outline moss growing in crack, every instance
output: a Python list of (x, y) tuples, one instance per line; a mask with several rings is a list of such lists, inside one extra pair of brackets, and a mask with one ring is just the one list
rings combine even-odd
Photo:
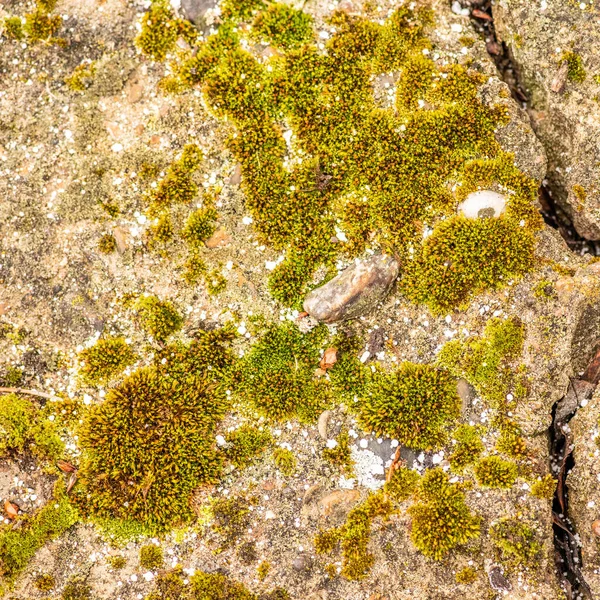
[(19, 453), (30, 453), (38, 459), (54, 459), (59, 457), (65, 448), (59, 436), (54, 425), (37, 407), (32, 401), (27, 398), (14, 394), (0, 395), (0, 458)]
[(158, 546), (154, 544), (148, 544), (141, 547), (139, 557), (140, 566), (145, 569), (152, 570), (157, 570), (162, 567), (164, 561), (163, 550)]
[(183, 326), (183, 319), (174, 306), (170, 301), (162, 301), (154, 296), (144, 296), (139, 299), (135, 306), (136, 313), (140, 324), (144, 331), (157, 341), (162, 343), (166, 341), (168, 337), (178, 331)]
[(460, 400), (458, 396), (454, 379), (446, 372), (431, 366), (409, 363), (404, 363), (392, 372), (375, 374), (366, 394), (358, 403), (356, 408), (360, 425), (367, 431), (373, 431), (379, 436), (395, 438), (403, 445), (417, 449), (431, 449), (440, 447), (446, 439), (445, 428), (458, 417), (460, 409)]
[(249, 425), (245, 425), (226, 435), (227, 446), (224, 451), (225, 456), (229, 462), (239, 469), (243, 469), (249, 466), (257, 460), (265, 451), (272, 441), (272, 435), (267, 431), (258, 429)]
[(100, 238), (98, 242), (98, 251), (104, 254), (111, 254), (116, 250), (117, 246), (116, 240), (112, 234), (103, 234)]
[(67, 86), (71, 91), (80, 92), (84, 92), (91, 84), (96, 72), (96, 67), (94, 62), (84, 62), (77, 66), (71, 74), (64, 79)]
[(192, 248), (197, 248), (203, 245), (203, 242), (207, 240), (216, 231), (216, 226), (215, 222), (218, 216), (216, 210), (210, 207), (200, 209), (196, 210), (190, 214), (182, 231), (182, 236)]
[(541, 478), (537, 479), (534, 483), (531, 484), (531, 494), (535, 497), (542, 499), (553, 499), (557, 486), (557, 481), (550, 473)]
[(292, 451), (286, 448), (279, 447), (274, 450), (272, 455), (273, 461), (281, 473), (285, 476), (292, 476), (296, 470), (297, 464), (296, 457)]
[(64, 481), (59, 481), (55, 486), (53, 498), (30, 517), (25, 519), (20, 528), (16, 529), (6, 526), (0, 528), (0, 575), (6, 582), (12, 582), (22, 572), (38, 550), (50, 540), (58, 537), (76, 523), (79, 517), (77, 511), (72, 507), (64, 493)]
[(491, 525), (489, 530), (490, 536), (494, 544), (499, 551), (502, 559), (512, 566), (519, 567), (534, 567), (540, 559), (542, 554), (542, 546), (535, 531), (528, 525), (514, 518), (504, 518)]
[(92, 385), (105, 384), (118, 375), (122, 373), (125, 368), (135, 363), (138, 357), (123, 337), (109, 337), (100, 339), (92, 346), (83, 350), (78, 357), (81, 364), (79, 375), (86, 384)]
[(412, 518), (411, 533), (411, 539), (416, 548), (426, 556), (439, 560), (443, 558), (448, 552), (458, 545), (464, 544), (479, 535), (479, 518), (472, 516), (465, 500), (465, 496), (458, 485), (449, 483), (448, 475), (438, 468), (427, 470), (421, 481), (417, 494), (417, 502), (407, 510)]
[(504, 406), (510, 393), (518, 399), (517, 390), (522, 388), (521, 378), (510, 365), (521, 355), (524, 341), (524, 326), (516, 319), (504, 320), (493, 318), (487, 322), (482, 338), (465, 341), (456, 340), (445, 343), (438, 357), (438, 362), (458, 377), (463, 377), (473, 385), (479, 394), (495, 408), (500, 408)]
[(313, 36), (312, 23), (311, 17), (302, 11), (281, 3), (272, 3), (264, 10), (257, 14), (252, 25), (252, 35), (259, 41), (266, 41), (273, 46), (286, 50), (299, 46), (310, 41)]
[(369, 494), (366, 500), (349, 513), (346, 523), (341, 527), (319, 532), (315, 538), (315, 550), (319, 553), (332, 553), (340, 544), (342, 552), (342, 576), (352, 580), (360, 580), (367, 576), (374, 564), (374, 555), (368, 551), (368, 546), (373, 520), (378, 517), (386, 519), (393, 513), (393, 507), (381, 492)]
[(474, 472), (478, 482), (482, 487), (509, 489), (515, 482), (518, 474), (516, 465), (512, 462), (506, 461), (497, 456), (490, 456), (482, 459), (477, 462), (474, 468)]
[(403, 466), (395, 470), (390, 480), (384, 484), (384, 492), (393, 502), (402, 502), (409, 499), (418, 488), (420, 477), (419, 473)]
[(583, 63), (583, 61), (580, 55), (572, 51), (562, 54), (561, 61), (566, 61), (568, 66), (567, 76), (569, 80), (576, 83), (580, 83), (585, 80), (587, 75)]
[(80, 431), (81, 444), (84, 449), (78, 482), (71, 495), (84, 512), (98, 519), (131, 520), (159, 533), (191, 519), (193, 514), (190, 504), (191, 495), (200, 485), (218, 482), (223, 460), (214, 443), (215, 428), (227, 411), (229, 403), (220, 382), (231, 361), (227, 347), (230, 336), (224, 331), (206, 332), (189, 344), (174, 344), (157, 353), (155, 366), (139, 369), (108, 393), (104, 402), (91, 408)]
[(4, 19), (4, 26), (3, 35), (9, 39), (20, 41), (25, 37), (25, 31), (24, 33), (23, 23), (20, 17), (16, 16)]
[(475, 463), (485, 448), (481, 439), (481, 433), (480, 428), (471, 425), (463, 424), (456, 428), (452, 434), (452, 438), (457, 441), (448, 459), (453, 470), (460, 473), (467, 467)]
[(322, 325), (303, 335), (294, 323), (285, 322), (269, 328), (238, 363), (234, 385), (234, 391), (237, 396), (267, 418), (274, 421), (279, 421), (296, 417), (305, 423), (315, 421), (318, 416), (331, 402), (330, 393), (325, 381), (315, 378), (314, 372), (318, 364), (319, 350), (327, 332)]
[(336, 444), (334, 447), (327, 447), (323, 449), (322, 454), (323, 459), (335, 466), (337, 466), (346, 478), (352, 478), (354, 475), (354, 462), (352, 459), (350, 445), (350, 437), (347, 430), (342, 430), (335, 440)]

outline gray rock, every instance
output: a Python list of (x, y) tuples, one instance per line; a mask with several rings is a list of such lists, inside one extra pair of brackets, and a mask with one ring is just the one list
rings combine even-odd
[(296, 557), (293, 561), (292, 566), (295, 571), (300, 572), (306, 571), (310, 569), (312, 565), (312, 562), (309, 556), (303, 554)]
[(504, 592), (504, 591), (508, 592), (512, 590), (512, 586), (508, 580), (504, 575), (501, 567), (495, 565), (490, 568), (488, 572), (488, 576), (491, 588), (497, 591)]
[(217, 0), (181, 0), (181, 10), (185, 17), (197, 25), (201, 24), (205, 15), (208, 10), (213, 9), (217, 6)]
[[(548, 160), (547, 179), (555, 201), (569, 216), (580, 234), (590, 239), (600, 240), (600, 171), (597, 166), (600, 149), (600, 124), (597, 100), (600, 86), (595, 79), (600, 63), (600, 29), (597, 18), (587, 10), (582, 10), (578, 3), (566, 3), (562, 0), (546, 0), (544, 10), (540, 9), (540, 3), (529, 0), (504, 0), (493, 7), (497, 33), (509, 47), (529, 96), (531, 125), (545, 148)], [(582, 82), (570, 77), (566, 56), (571, 51), (571, 59), (580, 60), (587, 74)]]
[(324, 285), (312, 291), (306, 298), (304, 302), (304, 310), (317, 320), (329, 323), (355, 318), (366, 313), (386, 296), (398, 275), (399, 263), (394, 257), (386, 255), (376, 255), (366, 260), (358, 262), (351, 266)]

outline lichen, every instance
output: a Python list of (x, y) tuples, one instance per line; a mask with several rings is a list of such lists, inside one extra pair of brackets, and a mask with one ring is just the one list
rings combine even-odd
[(106, 384), (116, 376), (122, 373), (125, 368), (135, 363), (138, 357), (132, 348), (123, 337), (107, 337), (100, 339), (92, 346), (81, 351), (78, 357), (80, 364), (79, 375), (84, 383), (90, 385)]

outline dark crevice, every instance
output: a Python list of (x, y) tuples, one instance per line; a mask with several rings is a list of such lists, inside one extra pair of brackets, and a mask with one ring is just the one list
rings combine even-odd
[[(530, 108), (529, 97), (510, 49), (504, 41), (499, 41), (497, 37), (492, 10), (492, 0), (462, 0), (461, 5), (469, 10), (469, 15), (474, 29), (479, 33), (486, 43), (486, 48), (496, 67), (500, 77), (508, 86), (514, 100), (525, 109)], [(578, 254), (590, 254), (596, 256), (600, 255), (600, 241), (586, 239), (577, 232), (570, 217), (556, 202), (556, 198), (566, 198), (567, 194), (565, 190), (558, 187), (558, 182), (546, 177), (540, 187), (538, 196), (541, 208), (541, 213), (546, 224), (553, 228), (558, 230), (569, 248)]]
[[(575, 464), (572, 440), (568, 423), (576, 413), (582, 399), (590, 398), (600, 380), (600, 351), (596, 351), (580, 379), (571, 380), (566, 394), (554, 406), (552, 412), (552, 423), (549, 429), (550, 469), (557, 482), (552, 507), (553, 537), (557, 575), (568, 600), (593, 600), (593, 595), (582, 574), (582, 557), (574, 526), (569, 515), (569, 498), (567, 477)], [(508, 46), (497, 38), (492, 10), (492, 0), (461, 0), (461, 6), (468, 8), (472, 25), (485, 41), (488, 53), (496, 65), (500, 77), (508, 86), (514, 99), (525, 109), (530, 108), (528, 95)], [(577, 232), (569, 216), (554, 199), (566, 197), (565, 190), (558, 188), (556, 183), (547, 178), (539, 188), (540, 211), (546, 224), (558, 230), (570, 249), (579, 254), (589, 253), (593, 255), (600, 255), (600, 242), (586, 239)]]

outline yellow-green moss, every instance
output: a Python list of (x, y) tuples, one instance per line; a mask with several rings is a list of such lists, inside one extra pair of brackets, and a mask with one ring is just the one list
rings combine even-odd
[(272, 435), (267, 431), (258, 429), (248, 425), (243, 426), (226, 435), (227, 446), (224, 451), (225, 456), (229, 462), (239, 469), (246, 468), (258, 459), (264, 452), (272, 441)]
[(108, 563), (113, 569), (118, 570), (122, 569), (126, 566), (127, 562), (126, 558), (121, 555), (111, 555), (106, 558)]
[(496, 446), (497, 451), (514, 459), (524, 459), (527, 455), (527, 446), (522, 434), (521, 428), (513, 421), (509, 419), (503, 419), (500, 428), (500, 435), (497, 441)]
[(55, 578), (50, 574), (46, 573), (40, 575), (35, 578), (35, 587), (39, 590), (43, 592), (47, 592), (52, 590), (56, 585)]
[(253, 36), (259, 41), (266, 41), (273, 46), (285, 50), (299, 46), (310, 41), (313, 36), (312, 20), (309, 15), (288, 5), (280, 3), (268, 4), (266, 9), (256, 15), (252, 25)]
[(515, 482), (518, 474), (516, 465), (512, 462), (506, 461), (497, 456), (490, 456), (482, 459), (477, 462), (474, 468), (474, 472), (478, 482), (482, 487), (497, 488), (510, 488)]
[(197, 254), (191, 254), (183, 265), (184, 270), (182, 275), (185, 282), (189, 285), (193, 286), (197, 285), (207, 276), (208, 270), (205, 261)]
[(346, 478), (352, 478), (354, 475), (354, 462), (351, 456), (350, 441), (350, 437), (347, 430), (343, 430), (336, 438), (336, 444), (333, 448), (327, 447), (323, 449), (322, 454), (323, 459), (338, 467)]
[(98, 242), (98, 251), (104, 254), (110, 254), (116, 250), (117, 246), (116, 240), (112, 234), (103, 234), (100, 238)]
[(79, 374), (84, 383), (91, 385), (105, 384), (123, 372), (126, 367), (131, 365), (139, 358), (123, 337), (109, 337), (99, 339), (96, 344), (83, 350), (78, 357), (81, 364)]
[(332, 339), (331, 346), (337, 348), (337, 361), (332, 368), (328, 370), (329, 377), (334, 394), (348, 404), (352, 404), (357, 396), (363, 396), (367, 385), (371, 378), (371, 372), (368, 366), (361, 363), (359, 357), (364, 347), (364, 342), (357, 336), (340, 332)]
[(412, 518), (411, 531), (411, 539), (416, 548), (426, 556), (439, 560), (443, 558), (449, 551), (458, 545), (464, 544), (479, 535), (479, 518), (472, 516), (465, 500), (465, 496), (458, 485), (449, 483), (448, 475), (438, 468), (427, 470), (421, 481), (417, 494), (418, 501), (407, 510)]
[(566, 61), (568, 66), (567, 76), (570, 81), (580, 83), (584, 81), (586, 77), (586, 71), (583, 64), (583, 61), (580, 55), (572, 51), (562, 54), (561, 61)]
[(514, 566), (525, 567), (531, 567), (535, 566), (541, 557), (542, 551), (542, 546), (535, 531), (528, 525), (516, 519), (506, 517), (492, 524), (489, 531), (491, 539), (496, 547), (500, 552), (501, 558)]
[(395, 502), (402, 502), (409, 499), (417, 490), (420, 478), (419, 473), (406, 467), (402, 467), (396, 468), (390, 480), (384, 484), (384, 491), (391, 500)]
[(533, 289), (533, 295), (537, 298), (541, 300), (547, 300), (553, 298), (555, 295), (554, 288), (551, 281), (544, 279), (537, 283)]
[(477, 571), (472, 567), (467, 566), (462, 569), (456, 573), (455, 577), (455, 581), (459, 584), (470, 584), (476, 581), (477, 577)]
[(162, 567), (164, 561), (163, 550), (158, 546), (154, 544), (148, 544), (141, 547), (139, 555), (139, 563), (142, 568), (150, 570), (156, 570)]
[(331, 402), (330, 392), (325, 381), (314, 376), (314, 371), (318, 367), (319, 349), (325, 338), (326, 330), (322, 325), (303, 335), (294, 323), (286, 322), (269, 328), (240, 360), (237, 366), (234, 384), (234, 391), (237, 397), (269, 419), (279, 421), (296, 417), (305, 422), (315, 421), (318, 416)]
[(557, 484), (557, 480), (553, 478), (552, 474), (547, 474), (542, 478), (535, 481), (531, 486), (531, 494), (536, 497), (542, 499), (552, 499), (556, 491)]
[(453, 431), (452, 437), (457, 443), (452, 447), (452, 451), (448, 459), (453, 471), (460, 473), (468, 466), (474, 463), (485, 449), (482, 441), (480, 428), (466, 424), (462, 424)]
[(414, 364), (406, 362), (390, 373), (377, 373), (364, 396), (355, 407), (361, 427), (368, 431), (374, 431), (376, 435), (396, 438), (402, 445), (417, 449), (431, 449), (440, 447), (446, 439), (445, 428), (458, 417), (460, 409), (460, 400), (457, 393), (455, 380), (446, 372), (429, 365)]
[(297, 461), (293, 452), (286, 448), (279, 447), (274, 450), (272, 455), (274, 463), (284, 476), (290, 476), (294, 474), (297, 466)]
[(53, 3), (43, 2), (38, 2), (34, 11), (25, 15), (25, 22), (23, 26), (23, 31), (28, 41), (32, 43), (43, 42), (49, 43), (52, 42), (60, 42), (60, 39), (54, 37), (62, 25), (62, 19), (60, 15), (53, 15), (49, 14), (54, 8)]
[(173, 334), (181, 328), (183, 324), (183, 319), (171, 301), (162, 301), (154, 296), (143, 296), (138, 301), (135, 306), (137, 316), (140, 324), (146, 333), (159, 342), (165, 342), (169, 336)]
[(90, 85), (96, 72), (96, 67), (94, 62), (84, 62), (77, 66), (71, 74), (65, 78), (65, 83), (70, 90), (78, 92), (84, 92)]
[(3, 35), (8, 38), (18, 41), (23, 39), (25, 35), (23, 27), (23, 23), (20, 17), (15, 16), (4, 19), (4, 26)]
[(263, 581), (267, 576), (271, 569), (271, 563), (267, 561), (262, 561), (258, 567), (257, 570), (257, 575), (260, 581)]
[(196, 248), (202, 246), (204, 241), (211, 237), (216, 228), (215, 222), (217, 217), (217, 213), (215, 209), (211, 207), (206, 207), (195, 211), (190, 214), (182, 231), (182, 236), (187, 242), (191, 246)]
[(64, 449), (64, 445), (57, 433), (54, 425), (37, 407), (32, 401), (27, 398), (14, 394), (0, 395), (0, 457), (6, 457), (12, 454), (28, 452), (39, 459), (56, 459), (61, 455)]
[(223, 0), (221, 4), (221, 11), (225, 19), (232, 19), (242, 21), (246, 21), (250, 19), (255, 12), (265, 7), (266, 4), (264, 0)]
[(255, 499), (242, 496), (217, 498), (211, 505), (211, 511), (213, 519), (212, 528), (215, 533), (217, 533), (220, 539), (222, 549), (227, 548), (236, 543), (246, 532), (251, 520), (251, 516), (250, 505), (255, 503)]
[(92, 589), (85, 581), (85, 580), (78, 577), (72, 577), (67, 583), (63, 589), (61, 596), (61, 600), (92, 600)]

